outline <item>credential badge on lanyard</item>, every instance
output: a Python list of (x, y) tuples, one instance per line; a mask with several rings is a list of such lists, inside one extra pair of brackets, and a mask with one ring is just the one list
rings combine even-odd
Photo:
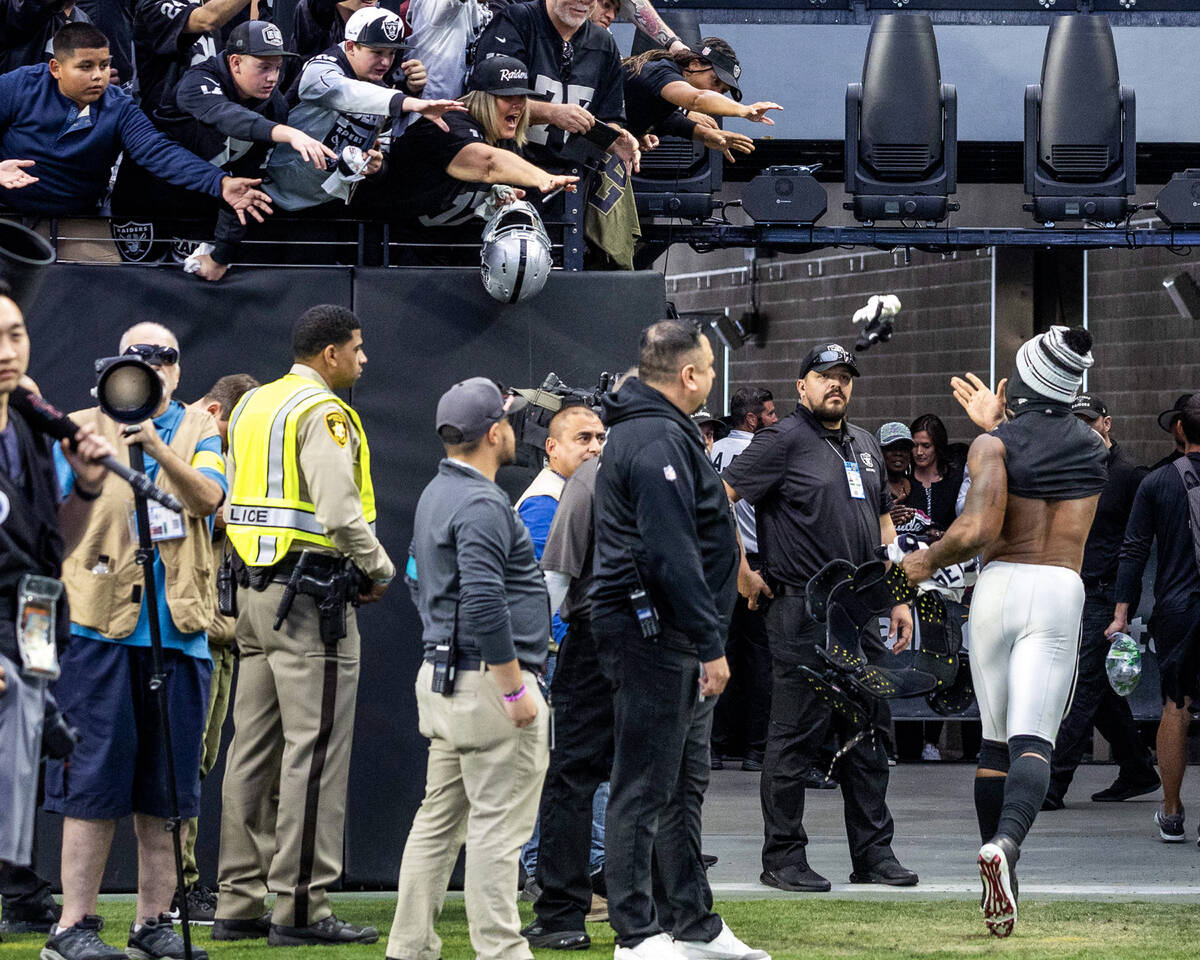
[(24, 575), (18, 585), (17, 641), (24, 674), (56, 681), (60, 674), (55, 637), (57, 604), (63, 594), (63, 584), (56, 579), (37, 575)]
[[(839, 449), (826, 437), (828, 445), (842, 463), (844, 468), (851, 498), (857, 500), (866, 500), (865, 490), (859, 465), (856, 459), (845, 459), (844, 452)], [(853, 443), (850, 441), (851, 456), (853, 457)]]

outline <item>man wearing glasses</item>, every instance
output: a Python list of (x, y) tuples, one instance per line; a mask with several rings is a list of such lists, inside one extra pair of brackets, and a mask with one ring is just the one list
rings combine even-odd
[[(858, 371), (854, 356), (837, 344), (816, 346), (803, 361), (797, 385), (800, 400), (793, 414), (760, 432), (722, 474), (730, 501), (746, 500), (755, 507), (764, 578), (751, 570), (743, 556), (738, 588), (754, 609), (763, 595), (772, 599), (766, 617), (773, 672), (770, 724), (760, 788), (765, 834), (760, 882), (786, 891), (830, 891), (830, 882), (809, 866), (806, 853), (808, 838), (802, 823), (805, 796), (804, 776), (832, 735), (845, 733), (836, 726), (832, 710), (797, 669), (798, 665), (820, 666), (816, 648), (825, 643), (825, 625), (814, 621), (806, 610), (805, 586), (832, 559), (846, 559), (857, 565), (873, 559), (875, 548), (896, 538), (881, 450), (871, 433), (847, 422), (846, 413)], [(889, 766), (881, 741), (876, 737), (864, 739), (841, 758), (838, 769), (853, 867), (850, 882), (907, 886), (917, 884), (917, 875), (903, 867), (892, 852), (893, 822), (885, 800)], [(889, 629), (893, 653), (907, 648), (913, 627), (908, 604), (893, 607)], [(881, 703), (874, 724), (887, 727), (887, 707)]]
[[(182, 940), (168, 915), (176, 883), (172, 837), (166, 826), (170, 811), (166, 756), (151, 688), (150, 631), (142, 571), (134, 559), (138, 541), (131, 522), (135, 503), (130, 486), (107, 475), (98, 492), (75, 491), (86, 500), (95, 500), (85, 532), (62, 566), (73, 622), (54, 693), (69, 723), (79, 729), (82, 737), (67, 766), (62, 760), (47, 763), (45, 808), (63, 815), (62, 873), (63, 913), (41, 956), (63, 960), (119, 960), (127, 955), (101, 941), (97, 899), (117, 820), (132, 813), (139, 852), (138, 903), (128, 942), (130, 955), (152, 958), (182, 955)], [(150, 504), (158, 595), (153, 600), (160, 621), (180, 817), (198, 816), (200, 755), (212, 667), (206, 633), (216, 603), (212, 572), (211, 522), (227, 491), (218, 425), (206, 411), (187, 408), (173, 397), (180, 381), (179, 344), (173, 332), (156, 323), (138, 323), (123, 334), (119, 353), (139, 356), (155, 369), (163, 384), (162, 400), (152, 419), (131, 427), (119, 424), (95, 408), (72, 414), (77, 423), (90, 425), (121, 454), (133, 443), (143, 444), (148, 476), (184, 504), (180, 515)], [(66, 498), (77, 486), (75, 469), (57, 449), (56, 462), (61, 495)]]

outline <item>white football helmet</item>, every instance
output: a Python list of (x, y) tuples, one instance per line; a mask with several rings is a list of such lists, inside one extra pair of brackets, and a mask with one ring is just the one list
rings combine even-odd
[(539, 214), (531, 204), (525, 201), (516, 201), (500, 208), (485, 224), (481, 253), (481, 276), (484, 287), (493, 298), (503, 303), (514, 303), (533, 297), (544, 288), (552, 266), (551, 242)]

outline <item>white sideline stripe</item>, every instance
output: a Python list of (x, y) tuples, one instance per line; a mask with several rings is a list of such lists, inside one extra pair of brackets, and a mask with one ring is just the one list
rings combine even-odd
[[(969, 882), (957, 883), (921, 883), (915, 887), (901, 888), (862, 884), (834, 884), (829, 894), (790, 894), (756, 883), (710, 883), (713, 894), (757, 894), (764, 898), (773, 898), (781, 895), (835, 898), (844, 895), (881, 895), (921, 899), (923, 894), (962, 894), (978, 898), (980, 886), (977, 878)], [(1032, 884), (1022, 882), (1020, 888), (1021, 896), (1061, 896), (1076, 899), (1088, 899), (1096, 897), (1200, 897), (1200, 885), (1137, 884)]]

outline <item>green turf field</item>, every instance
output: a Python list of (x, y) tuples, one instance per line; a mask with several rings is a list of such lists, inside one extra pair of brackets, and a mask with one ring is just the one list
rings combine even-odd
[[(1150, 902), (1122, 903), (1067, 901), (1023, 902), (1016, 934), (1002, 942), (987, 935), (976, 906), (963, 901), (855, 901), (814, 898), (801, 900), (728, 901), (717, 906), (736, 933), (754, 946), (768, 950), (776, 960), (796, 958), (844, 958), (890, 960), (991, 956), (1029, 960), (1166, 960), (1196, 957), (1200, 938), (1200, 907), (1195, 904)], [(392, 899), (343, 899), (335, 908), (340, 918), (375, 925), (383, 932), (376, 945), (338, 948), (297, 948), (305, 958), (382, 958), (394, 903)], [(267, 947), (265, 941), (211, 944), (207, 928), (196, 927), (195, 943), (208, 950), (213, 960), (274, 960), (297, 953)], [(448, 902), (438, 929), (444, 941), (443, 960), (471, 960), (473, 953), (468, 940), (463, 902)], [(100, 905), (107, 922), (105, 940), (123, 947), (134, 904), (107, 902)], [(0, 958), (35, 957), (43, 939), (35, 936), (6, 936), (0, 947)], [(607, 924), (589, 925), (594, 947), (586, 956), (611, 958), (612, 932)], [(536, 951), (539, 960), (563, 956), (552, 951)], [(522, 904), (522, 917), (529, 916), (529, 906)]]

